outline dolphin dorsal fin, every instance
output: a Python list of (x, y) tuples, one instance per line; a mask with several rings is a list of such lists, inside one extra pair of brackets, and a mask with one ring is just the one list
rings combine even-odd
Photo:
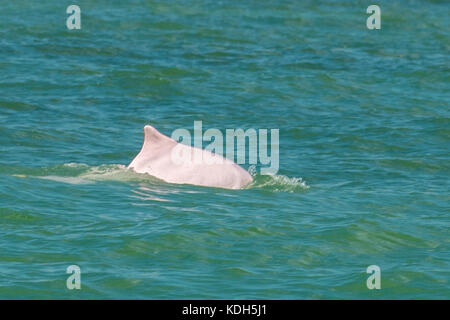
[(153, 127), (147, 124), (144, 128), (144, 145), (148, 145), (164, 143), (167, 142), (172, 141), (172, 139), (165, 135), (161, 133)]

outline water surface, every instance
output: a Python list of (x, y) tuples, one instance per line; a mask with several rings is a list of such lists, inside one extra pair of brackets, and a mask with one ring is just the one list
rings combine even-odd
[[(65, 26), (67, 2), (18, 0), (2, 3), (0, 18), (0, 298), (18, 299), (185, 299), (342, 299), (393, 299), (450, 298), (449, 183), (449, 3), (445, 1), (378, 1), (382, 14), (382, 30), (370, 31), (366, 27), (368, 1), (76, 1), (82, 12), (82, 29), (69, 31)], [(141, 147), (144, 124), (150, 124), (169, 136), (176, 128), (192, 129), (194, 120), (202, 120), (204, 128), (280, 128), (280, 170), (274, 178), (255, 174), (255, 183), (245, 190), (228, 190), (169, 184), (125, 169)], [(73, 264), (81, 267), (82, 290), (66, 289), (66, 268)], [(366, 268), (373, 263), (381, 268), (381, 290), (366, 289)]]

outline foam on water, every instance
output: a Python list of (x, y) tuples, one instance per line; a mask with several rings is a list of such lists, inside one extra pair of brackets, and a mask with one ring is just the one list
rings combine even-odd
[(277, 192), (301, 192), (310, 188), (306, 183), (301, 177), (289, 177), (282, 175), (258, 175), (254, 177), (254, 180), (250, 186), (250, 188), (261, 188)]
[[(81, 163), (66, 163), (68, 164), (59, 165), (47, 168), (42, 168), (42, 170), (51, 174), (43, 176), (37, 175), (14, 174), (13, 176), (21, 178), (32, 177), (60, 182), (72, 184), (90, 184), (101, 181), (132, 182), (141, 182), (153, 185), (165, 185), (169, 186), (174, 184), (168, 184), (161, 180), (147, 174), (137, 173), (121, 164), (105, 164), (97, 166), (91, 166)], [(254, 181), (245, 189), (258, 188), (276, 192), (300, 192), (310, 188), (301, 177), (288, 177), (284, 175), (265, 175), (257, 174), (255, 166), (251, 166), (248, 171), (252, 176)], [(60, 170), (64, 168), (67, 170)]]

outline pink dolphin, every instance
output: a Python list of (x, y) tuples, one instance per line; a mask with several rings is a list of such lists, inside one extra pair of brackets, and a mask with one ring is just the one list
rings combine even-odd
[(247, 171), (235, 163), (217, 154), (201, 149), (182, 144), (163, 134), (150, 125), (144, 126), (144, 142), (140, 152), (133, 160), (128, 167), (139, 173), (146, 173), (169, 183), (185, 184), (232, 189), (242, 189), (252, 181), (252, 177)]

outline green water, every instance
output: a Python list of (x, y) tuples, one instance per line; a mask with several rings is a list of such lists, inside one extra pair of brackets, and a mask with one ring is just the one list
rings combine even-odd
[[(382, 14), (382, 30), (367, 30), (367, 1), (73, 1), (81, 7), (82, 30), (66, 30), (67, 1), (2, 1), (0, 15), (0, 299), (86, 299), (97, 298), (132, 299), (331, 299), (350, 298), (373, 299), (450, 298), (449, 184), (449, 104), (449, 1), (378, 1)], [(143, 125), (150, 124), (169, 136), (176, 128), (192, 129), (194, 120), (203, 120), (203, 128), (278, 128), (280, 132), (280, 171), (274, 177), (255, 175), (255, 183), (242, 191), (169, 184), (125, 169), (141, 147)], [(66, 267), (75, 264), (81, 268), (81, 290), (66, 289)], [(375, 264), (381, 268), (381, 290), (368, 290), (366, 267)]]

